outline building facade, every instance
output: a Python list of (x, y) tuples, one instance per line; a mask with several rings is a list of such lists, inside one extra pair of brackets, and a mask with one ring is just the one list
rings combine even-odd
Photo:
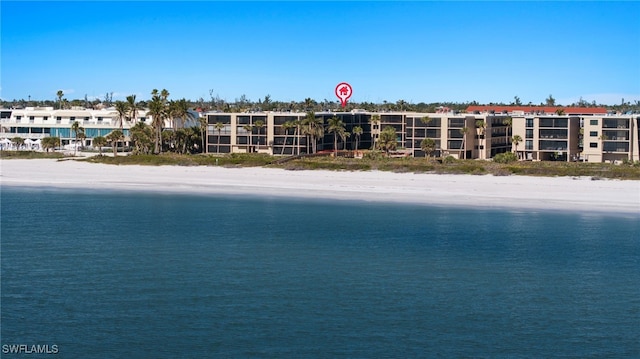
[[(71, 143), (74, 139), (74, 134), (71, 127), (75, 121), (83, 127), (86, 138), (84, 146), (91, 146), (93, 138), (107, 135), (115, 129), (120, 129), (120, 122), (117, 112), (111, 109), (97, 110), (90, 110), (82, 108), (55, 110), (51, 107), (28, 107), (24, 109), (0, 109), (1, 138), (21, 137), (25, 139), (41, 139), (45, 137), (60, 137), (62, 146)], [(125, 136), (129, 136), (129, 130), (132, 124), (131, 122), (122, 120), (122, 129)], [(151, 123), (146, 116), (146, 111), (141, 111), (136, 121)]]
[[(362, 110), (347, 112), (319, 112), (312, 115), (325, 128), (332, 117), (341, 119), (349, 136), (337, 137), (338, 150), (371, 150), (384, 129), (390, 127), (395, 130), (398, 154), (416, 157), (427, 156), (421, 146), (424, 139), (431, 139), (436, 143), (434, 156), (450, 156), (469, 159), (490, 159), (499, 153), (516, 152), (521, 160), (544, 161), (565, 161), (612, 162), (640, 160), (640, 114), (608, 114), (606, 109), (594, 108), (487, 106), (471, 106), (463, 113), (454, 112), (444, 108), (432, 113), (400, 112), (370, 112)], [(207, 127), (205, 152), (213, 154), (242, 153), (261, 153), (286, 156), (334, 150), (334, 134), (324, 131), (313, 143), (305, 131), (305, 120), (309, 114), (302, 112), (267, 112), (233, 113), (210, 112), (194, 114), (206, 118)], [(122, 128), (126, 137), (136, 121), (151, 124), (152, 120), (143, 109), (135, 121), (120, 121), (114, 109), (92, 110), (77, 108), (69, 110), (32, 107), (23, 109), (0, 109), (0, 139), (22, 138), (35, 140), (50, 136), (60, 137), (62, 146), (75, 140), (71, 125), (77, 121), (84, 129), (86, 137), (84, 146), (91, 146), (93, 138), (107, 135), (115, 129)], [(353, 130), (357, 127), (362, 130), (358, 136)], [(166, 130), (172, 127), (169, 122), (165, 122)]]

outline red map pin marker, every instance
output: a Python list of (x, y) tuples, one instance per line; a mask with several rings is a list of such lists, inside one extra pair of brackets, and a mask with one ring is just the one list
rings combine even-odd
[(351, 85), (345, 82), (342, 82), (336, 86), (335, 91), (336, 96), (340, 99), (342, 107), (345, 107), (348, 99), (351, 97), (352, 93), (352, 89)]

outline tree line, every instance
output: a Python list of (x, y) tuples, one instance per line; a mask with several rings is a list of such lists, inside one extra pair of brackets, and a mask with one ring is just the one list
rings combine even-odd
[[(326, 99), (319, 101), (309, 98), (299, 101), (281, 101), (273, 100), (269, 94), (254, 101), (243, 95), (231, 101), (223, 99), (210, 90), (210, 99), (201, 98), (194, 100), (185, 100), (189, 108), (204, 111), (237, 112), (258, 111), (279, 111), (304, 112), (313, 111), (318, 112), (330, 110), (335, 112), (342, 111), (350, 111), (354, 109), (362, 109), (373, 112), (407, 111), (422, 112), (436, 112), (438, 108), (446, 107), (454, 111), (463, 112), (470, 106), (488, 105), (493, 106), (560, 106), (551, 94), (539, 103), (528, 102), (524, 103), (519, 96), (514, 96), (514, 100), (508, 103), (502, 102), (479, 103), (478, 101), (458, 102), (436, 102), (428, 103), (424, 102), (412, 103), (401, 99), (394, 102), (384, 101), (380, 103), (366, 102), (348, 102), (346, 107), (342, 108), (339, 101), (334, 101)], [(89, 109), (96, 109), (114, 106), (119, 101), (113, 101), (113, 92), (107, 92), (103, 97), (89, 100), (87, 94), (81, 99), (68, 100), (64, 97), (64, 93), (60, 90), (57, 94), (56, 100), (40, 100), (24, 99), (8, 101), (0, 101), (0, 105), (5, 108), (22, 108), (30, 106), (47, 106), (61, 109), (75, 107), (83, 107)], [(597, 104), (595, 101), (589, 102), (581, 98), (577, 101), (566, 105), (572, 107), (602, 107), (612, 111), (627, 112), (640, 112), (640, 101), (626, 101), (623, 97), (620, 104), (612, 105)], [(137, 103), (142, 107), (148, 108), (153, 99), (148, 101), (142, 100)]]

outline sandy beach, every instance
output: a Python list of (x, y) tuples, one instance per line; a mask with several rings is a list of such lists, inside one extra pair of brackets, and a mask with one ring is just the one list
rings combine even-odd
[(53, 159), (25, 160), (24, 159), (0, 160), (0, 185), (8, 186), (70, 188), (204, 194), (234, 194), (390, 202), (436, 205), (545, 210), (560, 210), (640, 214), (640, 181), (594, 180), (590, 178), (506, 176), (445, 175), (383, 172), (379, 171), (362, 172), (310, 171), (288, 171), (283, 169), (161, 166), (120, 166), (88, 163), (71, 160), (60, 161)]

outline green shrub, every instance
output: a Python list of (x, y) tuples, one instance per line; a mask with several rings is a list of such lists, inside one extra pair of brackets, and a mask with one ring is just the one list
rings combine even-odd
[(449, 164), (457, 162), (456, 161), (456, 159), (452, 156), (448, 155), (450, 156), (445, 157), (442, 162), (445, 164)]
[(493, 157), (494, 162), (501, 163), (508, 163), (517, 161), (518, 159), (516, 154), (512, 152), (505, 152), (507, 153), (502, 153), (498, 154)]
[(66, 156), (62, 153), (58, 152), (47, 152), (25, 151), (0, 151), (0, 158), (7, 159), (13, 158), (26, 159), (37, 159), (58, 158), (62, 158)]

